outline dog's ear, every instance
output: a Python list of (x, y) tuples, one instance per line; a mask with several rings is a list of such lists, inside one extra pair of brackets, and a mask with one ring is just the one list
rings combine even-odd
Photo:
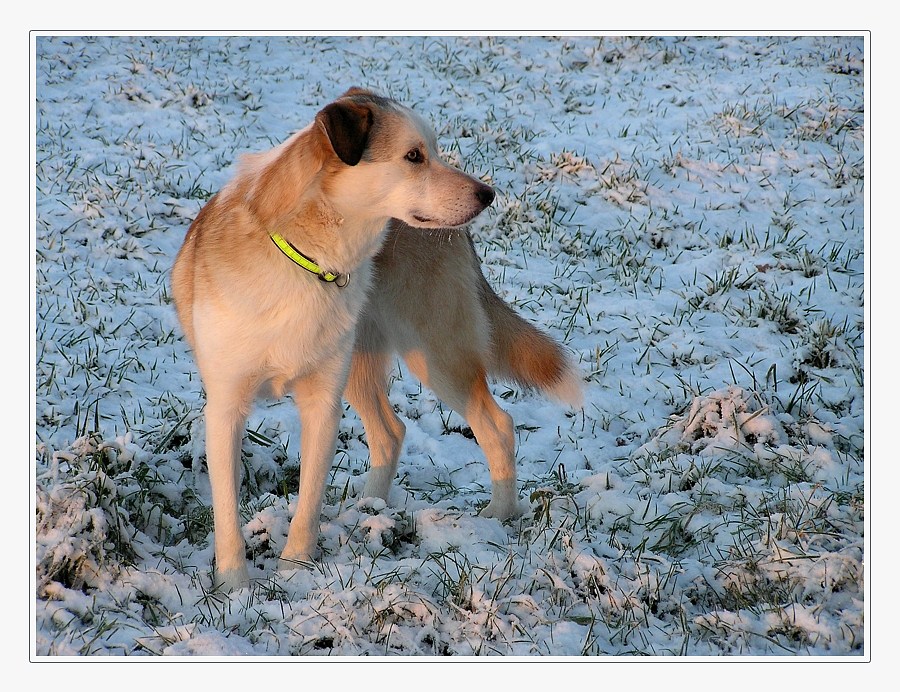
[(360, 103), (347, 99), (340, 99), (325, 107), (316, 117), (317, 122), (322, 126), (326, 133), (336, 155), (347, 165), (354, 166), (358, 164), (365, 150), (374, 120), (372, 108), (368, 104)]
[(352, 86), (339, 98), (343, 98), (351, 96), (367, 96), (372, 97), (377, 96), (374, 92), (362, 87)]

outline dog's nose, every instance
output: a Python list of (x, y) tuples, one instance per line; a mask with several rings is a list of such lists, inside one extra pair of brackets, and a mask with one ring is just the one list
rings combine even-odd
[(495, 197), (495, 191), (489, 186), (485, 185), (481, 185), (475, 192), (476, 197), (481, 204), (485, 207), (489, 206), (493, 201)]

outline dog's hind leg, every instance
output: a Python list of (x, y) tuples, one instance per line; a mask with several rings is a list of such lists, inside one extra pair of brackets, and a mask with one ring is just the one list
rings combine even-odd
[(238, 501), (241, 473), (241, 444), (248, 408), (246, 387), (213, 379), (207, 386), (207, 401), (205, 409), (207, 464), (209, 469), (214, 515), (215, 565), (215, 584), (226, 592), (250, 584), (246, 564), (243, 538), (241, 534)]
[(346, 394), (347, 398), (362, 420), (369, 448), (370, 466), (362, 497), (377, 497), (387, 501), (391, 485), (396, 474), (400, 454), (405, 433), (405, 426), (395, 412), (387, 396), (388, 386), (387, 378), (389, 358), (387, 351), (357, 350), (354, 354)]
[(515, 436), (513, 418), (498, 405), (488, 389), (486, 380), (483, 375), (475, 382), (470, 394), (465, 415), (474, 433), (486, 456), (492, 482), (492, 491), (491, 502), (480, 512), (481, 516), (492, 517), (502, 520), (520, 515), (521, 511), (516, 481)]
[(432, 342), (427, 356), (420, 351), (412, 351), (404, 356), (409, 367), (420, 380), (432, 389), (438, 397), (466, 419), (485, 455), (491, 476), (492, 494), (490, 502), (481, 512), (481, 516), (505, 519), (521, 514), (516, 483), (515, 439), (513, 419), (496, 402), (488, 388), (485, 369), (476, 355), (460, 350), (453, 350)]
[(462, 411), (486, 457), (491, 477), (492, 493), (490, 503), (480, 512), (481, 516), (496, 518), (502, 520), (516, 516), (521, 513), (516, 485), (515, 437), (513, 418), (498, 405), (489, 390), (484, 374), (479, 374), (471, 383), (468, 392), (468, 397), (463, 408), (456, 409)]

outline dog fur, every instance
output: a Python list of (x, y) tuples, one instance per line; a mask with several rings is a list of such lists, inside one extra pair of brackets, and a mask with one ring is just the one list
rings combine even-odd
[[(468, 232), (458, 230), (493, 202), (493, 189), (441, 160), (434, 133), (415, 113), (391, 100), (362, 89), (352, 89), (318, 113), (313, 123), (270, 151), (243, 157), (233, 179), (203, 207), (187, 233), (172, 270), (172, 290), (179, 319), (194, 355), (206, 393), (206, 448), (214, 512), (216, 583), (227, 591), (249, 584), (238, 512), (241, 442), (248, 413), (254, 398), (292, 394), (302, 422), (300, 494), (278, 568), (290, 568), (314, 558), (324, 489), (333, 458), (344, 393), (363, 420), (372, 462), (364, 493), (387, 500), (405, 430), (386, 397), (390, 356), (398, 352), (418, 378), (467, 420), (487, 457), (492, 483), (492, 500), (481, 514), (502, 519), (518, 513), (512, 420), (489, 395), (487, 374), (509, 378), (577, 405), (581, 383), (559, 345), (516, 315), (484, 281)], [(349, 284), (329, 283), (285, 257), (269, 236), (276, 232), (328, 272), (349, 277)]]

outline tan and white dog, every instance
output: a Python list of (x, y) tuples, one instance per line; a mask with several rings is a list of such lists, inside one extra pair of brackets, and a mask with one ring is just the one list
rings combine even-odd
[(248, 412), (256, 397), (292, 395), (302, 420), (300, 494), (278, 567), (287, 569), (314, 558), (325, 485), (334, 454), (344, 391), (364, 422), (372, 464), (363, 493), (388, 500), (405, 429), (386, 397), (390, 356), (398, 352), (418, 378), (467, 420), (486, 455), (492, 482), (492, 498), (482, 515), (504, 519), (519, 512), (516, 484), (513, 423), (489, 393), (487, 374), (509, 378), (577, 405), (581, 382), (558, 344), (517, 316), (487, 285), (466, 231), (446, 230), (465, 225), (494, 201), (493, 189), (441, 160), (434, 134), (421, 118), (394, 101), (360, 89), (352, 89), (319, 112), (313, 123), (270, 151), (243, 157), (233, 179), (203, 207), (189, 230), (172, 270), (172, 288), (179, 319), (194, 354), (206, 392), (206, 447), (214, 514), (216, 583), (227, 591), (250, 583), (238, 513), (241, 444)]

